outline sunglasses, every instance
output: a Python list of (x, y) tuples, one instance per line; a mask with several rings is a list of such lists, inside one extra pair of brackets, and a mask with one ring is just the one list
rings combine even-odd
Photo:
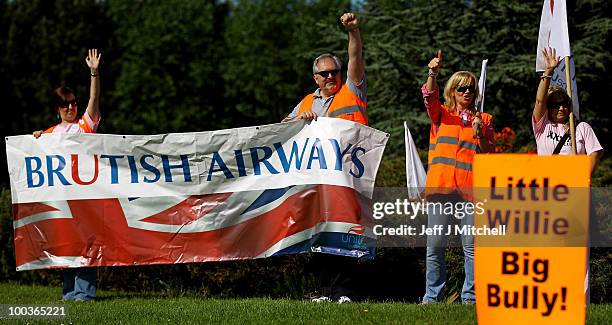
[(76, 106), (77, 104), (76, 98), (75, 100), (67, 101), (62, 101), (59, 106), (63, 108), (67, 108), (71, 105), (72, 105)]
[(548, 108), (558, 110), (562, 106), (568, 109), (569, 109), (570, 105), (570, 103), (566, 101), (562, 101), (560, 102), (549, 102), (548, 104)]
[(474, 85), (470, 85), (468, 86), (460, 86), (456, 88), (457, 91), (461, 93), (465, 93), (468, 90), (473, 93), (475, 92), (475, 87)]
[(334, 77), (338, 74), (340, 70), (336, 69), (332, 70), (322, 71), (320, 71), (315, 74), (317, 74), (324, 78), (328, 78), (331, 74), (332, 77)]
[(69, 106), (72, 105), (76, 106), (76, 99), (74, 99), (70, 101), (65, 100), (60, 103), (60, 107), (65, 108), (71, 107)]

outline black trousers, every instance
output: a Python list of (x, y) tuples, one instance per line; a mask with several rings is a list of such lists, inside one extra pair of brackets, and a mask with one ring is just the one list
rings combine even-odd
[(319, 284), (322, 295), (329, 297), (333, 300), (337, 300), (342, 296), (347, 296), (354, 300), (355, 297), (353, 287), (353, 271), (356, 264), (356, 258), (320, 253), (315, 253), (313, 259), (315, 266), (319, 273)]

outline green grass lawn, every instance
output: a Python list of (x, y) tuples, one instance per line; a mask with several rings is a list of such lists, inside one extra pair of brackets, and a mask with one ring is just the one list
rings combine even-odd
[[(69, 307), (69, 318), (53, 321), (34, 321), (43, 322), (83, 324), (132, 323), (145, 324), (168, 323), (192, 324), (211, 323), (347, 323), (448, 324), (471, 324), (476, 322), (475, 307), (458, 304), (421, 305), (398, 303), (357, 303), (340, 305), (333, 303), (314, 304), (306, 301), (261, 298), (253, 299), (213, 299), (194, 296), (170, 297), (155, 294), (145, 295), (101, 291), (97, 302), (76, 302), (66, 303)], [(0, 284), (0, 304), (61, 304), (61, 289), (57, 287), (50, 287), (7, 284)], [(612, 305), (590, 305), (587, 314), (587, 323), (598, 324), (609, 324), (612, 319)], [(19, 323), (33, 322), (23, 318)]]

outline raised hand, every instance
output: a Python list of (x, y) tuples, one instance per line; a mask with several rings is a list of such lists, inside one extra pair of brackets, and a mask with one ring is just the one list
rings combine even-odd
[(97, 49), (89, 49), (88, 51), (88, 55), (85, 60), (93, 75), (97, 72), (100, 61), (101, 56), (101, 52), (100, 54)]
[(90, 69), (91, 76), (90, 89), (90, 96), (86, 110), (90, 117), (96, 122), (100, 117), (99, 108), (100, 82), (100, 78), (98, 72), (98, 68), (100, 63), (101, 53), (99, 53), (97, 49), (88, 49), (88, 55), (85, 60), (87, 64)]
[(439, 50), (438, 51), (438, 55), (429, 62), (428, 67), (430, 69), (436, 74), (438, 73), (442, 65), (442, 53), (441, 49)]
[(346, 29), (350, 31), (351, 30), (357, 29), (359, 26), (358, 20), (356, 15), (352, 13), (344, 13), (340, 18), (340, 20), (342, 24)]
[(546, 67), (545, 70), (547, 72), (552, 72), (558, 64), (560, 59), (556, 54), (556, 49), (554, 48), (550, 48), (549, 46), (548, 50), (545, 46), (542, 50)]

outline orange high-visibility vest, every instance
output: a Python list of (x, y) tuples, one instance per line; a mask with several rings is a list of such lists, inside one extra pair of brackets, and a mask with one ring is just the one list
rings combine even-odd
[[(474, 157), (478, 150), (478, 139), (473, 139), (473, 130), (471, 123), (464, 127), (460, 116), (449, 113), (447, 107), (443, 105), (439, 124), (432, 123), (430, 130), (430, 138), (428, 162), (428, 170), (426, 184), (428, 194), (441, 193), (451, 193), (457, 191), (464, 193), (469, 197), (473, 183), (472, 164)], [(494, 117), (490, 114), (482, 113), (481, 118), (484, 125), (489, 124)]]
[[(327, 117), (334, 117), (352, 121), (366, 125), (368, 125), (368, 119), (366, 113), (366, 109), (367, 103), (363, 101), (356, 95), (352, 93), (346, 84), (343, 84), (338, 92), (334, 96), (327, 112)], [(304, 97), (300, 104), (298, 115), (303, 112), (312, 110), (312, 106), (314, 99), (313, 92)]]

